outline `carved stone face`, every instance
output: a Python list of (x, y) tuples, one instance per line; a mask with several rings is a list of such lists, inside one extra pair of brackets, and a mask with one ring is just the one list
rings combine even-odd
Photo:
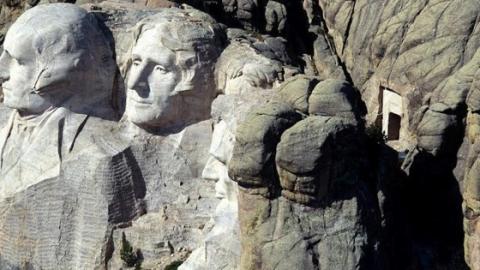
[(151, 29), (146, 31), (142, 34), (132, 52), (132, 65), (128, 79), (128, 84), (126, 108), (126, 112), (130, 121), (138, 125), (157, 126), (169, 121), (173, 121), (180, 114), (179, 110), (184, 110), (179, 93), (174, 91), (181, 78), (181, 72), (177, 69), (175, 53), (158, 42), (162, 34), (156, 29)]
[(212, 137), (212, 141), (209, 152), (210, 152), (210, 156), (202, 173), (202, 178), (216, 181), (215, 189), (216, 193), (215, 196), (220, 199), (226, 199), (230, 201), (236, 201), (236, 184), (229, 178), (227, 165), (226, 165), (232, 154), (234, 141), (234, 136), (228, 128), (224, 120), (215, 125)]
[[(96, 109), (90, 104), (108, 103), (112, 96), (111, 92), (115, 69), (111, 49), (93, 16), (83, 9), (71, 4), (52, 4), (38, 6), (28, 10), (20, 16), (10, 28), (5, 38), (4, 50), (0, 58), (0, 79), (4, 93), (4, 101), (5, 105), (19, 111), (21, 115), (41, 114), (50, 107), (65, 107), (77, 113), (85, 111), (89, 113)], [(96, 106), (101, 110), (106, 106)]]
[(156, 14), (145, 18), (136, 25), (135, 36), (135, 43), (132, 50), (131, 65), (127, 81), (126, 119), (137, 126), (149, 132), (167, 132), (182, 129), (188, 125), (209, 118), (211, 103), (215, 95), (215, 84), (213, 79), (214, 65), (223, 47), (223, 30), (212, 18), (202, 12), (172, 8), (163, 10)]
[(32, 38), (9, 32), (4, 44), (4, 50), (0, 58), (0, 78), (4, 95), (4, 104), (12, 109), (16, 109), (25, 114), (39, 114), (46, 110), (51, 104), (41, 96), (34, 92), (35, 86), (39, 73), (37, 69), (37, 58), (32, 45)]

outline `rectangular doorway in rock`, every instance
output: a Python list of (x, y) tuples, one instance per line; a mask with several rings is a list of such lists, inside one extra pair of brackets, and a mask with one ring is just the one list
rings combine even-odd
[(401, 117), (398, 115), (394, 113), (389, 113), (388, 118), (388, 125), (387, 140), (399, 140), (400, 136)]
[(394, 91), (386, 87), (380, 87), (382, 98), (381, 97), (382, 105), (381, 103), (382, 121), (382, 131), (386, 136), (388, 141), (399, 140), (400, 138), (401, 125), (403, 113), (403, 103), (402, 96)]

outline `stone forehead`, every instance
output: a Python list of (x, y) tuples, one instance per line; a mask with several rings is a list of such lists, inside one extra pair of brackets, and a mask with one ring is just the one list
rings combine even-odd
[(211, 114), (213, 119), (217, 122), (224, 120), (231, 131), (235, 131), (238, 124), (244, 121), (249, 112), (250, 112), (255, 108), (263, 107), (269, 102), (276, 99), (275, 92), (274, 90), (264, 89), (266, 90), (249, 92), (248, 95), (242, 94), (219, 95), (213, 102), (211, 108)]
[(170, 9), (165, 9), (155, 14), (144, 19), (137, 24), (137, 28), (142, 32), (152, 29), (157, 29), (160, 35), (169, 36), (169, 38), (173, 38), (183, 42), (187, 42), (197, 40), (205, 40), (206, 42), (210, 39), (212, 39), (216, 36), (215, 29), (219, 26), (214, 19), (207, 14), (196, 10), (186, 10), (175, 8), (168, 8)]
[(10, 32), (15, 32), (29, 30), (33, 31), (40, 30), (44, 30), (50, 28), (57, 27), (61, 25), (74, 25), (84, 23), (87, 19), (89, 13), (85, 10), (72, 4), (58, 3), (56, 4), (52, 4), (40, 5), (30, 9), (23, 13), (12, 26)]
[[(58, 4), (50, 4), (40, 5), (28, 10), (18, 18), (9, 30), (5, 38), (5, 43), (7, 44), (12, 42), (16, 43), (23, 40), (29, 42), (26, 38), (30, 37), (34, 43), (40, 37), (42, 43), (56, 43), (54, 47), (58, 48), (62, 46), (70, 46), (74, 44), (77, 47), (82, 47), (95, 48), (95, 51), (105, 53), (106, 40), (99, 27), (95, 18), (85, 10), (72, 4), (56, 3)], [(63, 42), (57, 42), (61, 39), (69, 39), (72, 43), (68, 44)]]
[[(5, 39), (5, 43), (17, 44), (22, 41), (32, 42), (34, 47), (42, 45), (49, 48), (51, 52), (63, 48), (73, 51), (83, 48), (90, 54), (100, 58), (109, 57), (112, 53), (106, 38), (96, 20), (94, 16), (85, 10), (72, 4), (60, 3), (37, 6), (28, 10), (19, 17), (9, 30)], [(46, 55), (53, 58), (56, 55)], [(30, 41), (26, 38), (30, 38)]]

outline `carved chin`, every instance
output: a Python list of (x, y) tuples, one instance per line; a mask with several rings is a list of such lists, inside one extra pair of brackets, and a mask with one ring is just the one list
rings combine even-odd
[(168, 113), (161, 109), (156, 107), (139, 105), (140, 106), (127, 106), (126, 111), (127, 119), (131, 122), (141, 127), (157, 127), (161, 125), (165, 124), (169, 122)]
[(147, 127), (160, 127), (166, 125), (170, 125), (176, 123), (176, 122), (181, 123), (183, 119), (182, 118), (178, 109), (181, 106), (174, 106), (177, 104), (164, 104), (140, 102), (136, 102), (132, 100), (127, 99), (126, 110), (125, 112), (128, 120), (138, 126)]
[(138, 110), (134, 109), (136, 110), (128, 110), (126, 111), (128, 120), (133, 123), (139, 126), (153, 126), (156, 121), (157, 120), (154, 113), (147, 111), (149, 110), (142, 111)]
[(33, 97), (25, 96), (18, 96), (11, 94), (11, 92), (4, 91), (4, 98), (3, 102), (6, 107), (19, 110), (21, 112), (29, 112), (37, 114), (41, 113), (48, 107), (47, 103), (41, 98), (37, 96), (29, 95)]

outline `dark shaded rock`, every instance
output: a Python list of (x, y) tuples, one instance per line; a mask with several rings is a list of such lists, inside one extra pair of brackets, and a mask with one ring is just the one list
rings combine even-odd
[(316, 115), (345, 117), (346, 118), (358, 119), (362, 113), (361, 108), (361, 99), (356, 91), (348, 82), (331, 79), (328, 79), (317, 84), (309, 98), (309, 114)]
[(291, 78), (287, 80), (278, 88), (278, 92), (279, 92), (283, 100), (289, 103), (294, 109), (299, 111), (305, 114), (308, 114), (308, 101), (309, 97), (318, 81), (317, 78), (300, 75)]
[[(327, 93), (336, 93), (343, 97), (344, 106), (328, 107), (330, 115), (305, 115), (303, 120), (298, 117), (288, 123), (278, 116), (291, 113), (294, 109), (282, 103), (272, 102), (259, 113), (251, 113), (237, 132), (237, 140), (234, 147), (234, 155), (229, 167), (230, 174), (240, 185), (238, 200), (242, 250), (240, 269), (383, 269), (383, 260), (378, 249), (379, 215), (375, 193), (368, 183), (367, 178), (363, 128), (356, 118), (358, 111), (355, 104), (361, 102), (352, 95), (350, 100), (341, 90), (348, 85), (324, 84), (323, 90)], [(280, 89), (281, 96), (296, 107), (297, 111), (304, 111), (312, 105), (310, 92), (316, 83), (314, 78), (298, 76), (286, 82)], [(323, 101), (320, 94), (315, 101), (319, 104)], [(349, 114), (342, 114), (347, 105)], [(276, 166), (272, 166), (273, 158)]]
[(360, 175), (358, 168), (360, 162), (358, 143), (354, 143), (360, 135), (356, 133), (355, 121), (335, 117), (317, 116), (311, 116), (299, 122), (283, 133), (281, 140), (277, 147), (276, 163), (283, 195), (292, 200), (302, 203), (311, 203), (320, 201), (336, 189), (341, 190), (357, 182)]
[(233, 154), (229, 167), (229, 176), (235, 181), (242, 185), (265, 187), (269, 187), (275, 184), (274, 162), (276, 147), (282, 133), (302, 118), (294, 109), (285, 103), (274, 102), (253, 112), (247, 117), (246, 121), (239, 126), (236, 136), (236, 143), (234, 147)]

